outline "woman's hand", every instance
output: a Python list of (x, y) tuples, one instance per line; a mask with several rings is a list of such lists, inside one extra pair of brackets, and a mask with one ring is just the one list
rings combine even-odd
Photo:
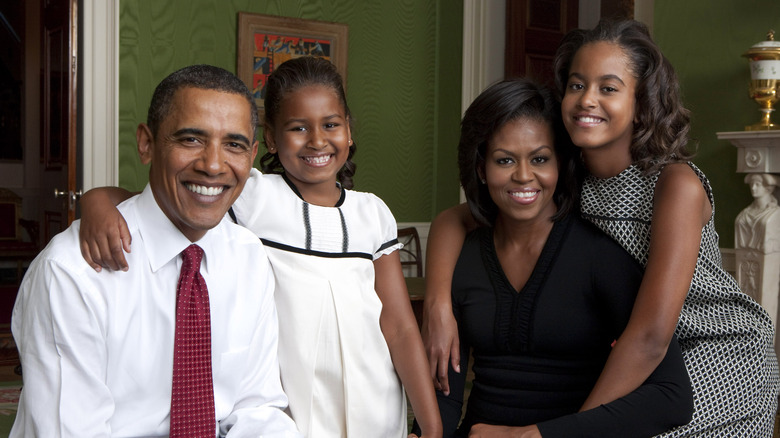
[(460, 374), (460, 347), (457, 324), (452, 311), (451, 289), (453, 273), (467, 232), (477, 226), (466, 204), (461, 204), (439, 213), (432, 223), (428, 237), (426, 263), (426, 289), (423, 313), (422, 336), (435, 388), (449, 396), (448, 365), (451, 363), (454, 370)]
[(428, 356), (430, 369), (435, 388), (445, 394), (449, 396), (448, 366), (450, 362), (454, 370), (460, 374), (460, 349), (457, 323), (451, 311), (451, 307), (449, 303), (438, 305), (434, 304), (425, 307), (422, 328), (422, 336), (425, 349)]
[(515, 427), (501, 426), (482, 424), (476, 424), (470, 429), (469, 438), (541, 438), (542, 436), (536, 425), (520, 427)]

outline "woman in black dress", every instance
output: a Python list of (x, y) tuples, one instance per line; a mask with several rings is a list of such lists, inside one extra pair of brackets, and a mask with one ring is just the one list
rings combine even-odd
[[(635, 391), (613, 402), (588, 411), (577, 412), (597, 380), (613, 344), (626, 325), (643, 272), (639, 264), (615, 242), (575, 214), (580, 173), (574, 150), (560, 122), (560, 109), (551, 92), (525, 79), (503, 81), (488, 88), (472, 103), (463, 118), (459, 151), (460, 180), (478, 227), (467, 236), (453, 275), (452, 304), (461, 340), (461, 373), (450, 370), (450, 394), (437, 393), (446, 436), (601, 437), (651, 436), (690, 421), (693, 406), (690, 382), (676, 340), (655, 372)], [(460, 427), (467, 362), (472, 354), (474, 379), (465, 415)]]

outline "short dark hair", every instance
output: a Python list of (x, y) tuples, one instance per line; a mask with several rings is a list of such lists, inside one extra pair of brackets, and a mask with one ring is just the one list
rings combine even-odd
[(603, 19), (593, 30), (576, 29), (568, 33), (561, 42), (554, 60), (555, 80), (558, 91), (563, 96), (570, 72), (571, 64), (576, 53), (583, 45), (599, 42), (606, 42), (618, 45), (626, 54), (630, 69), (637, 81), (635, 96), (636, 102), (636, 117), (630, 150), (633, 162), (647, 172), (651, 172), (670, 162), (688, 161), (694, 154), (687, 150), (690, 128), (690, 112), (683, 105), (679, 82), (673, 67), (652, 39), (646, 26), (639, 21)]
[(201, 64), (184, 67), (172, 73), (160, 82), (155, 89), (147, 114), (147, 122), (152, 134), (156, 135), (162, 121), (168, 116), (174, 96), (178, 90), (189, 87), (208, 90), (215, 90), (244, 96), (250, 105), (252, 129), (252, 139), (255, 138), (259, 119), (257, 113), (257, 107), (251, 92), (245, 84), (232, 73), (224, 69), (209, 65)]
[[(300, 88), (313, 85), (321, 85), (332, 89), (338, 97), (347, 116), (350, 129), (352, 132), (353, 121), (347, 102), (342, 78), (334, 65), (326, 59), (312, 56), (303, 56), (297, 58), (293, 58), (279, 65), (269, 76), (266, 83), (266, 92), (264, 102), (265, 113), (264, 117), (265, 129), (273, 125), (280, 109), (281, 103), (287, 93), (292, 92)], [(353, 177), (356, 171), (356, 165), (352, 160), (357, 147), (354, 139), (349, 148), (347, 160), (336, 176), (338, 180), (344, 188), (349, 189), (353, 188)], [(284, 169), (277, 155), (267, 152), (260, 159), (262, 173), (272, 173), (279, 174), (284, 173)]]
[(555, 154), (558, 161), (559, 175), (553, 199), (558, 207), (558, 212), (550, 219), (559, 220), (572, 211), (578, 202), (579, 186), (583, 172), (580, 161), (575, 155), (575, 150), (562, 123), (559, 103), (555, 97), (553, 91), (528, 79), (521, 78), (502, 81), (487, 88), (474, 100), (466, 111), (461, 124), (461, 133), (458, 149), (458, 161), (461, 183), (471, 212), (478, 223), (488, 226), (493, 224), (499, 209), (492, 199), (486, 185), (481, 183), (479, 173), (484, 167), (488, 143), (499, 129), (509, 122), (521, 119), (537, 120), (550, 126), (554, 137)]

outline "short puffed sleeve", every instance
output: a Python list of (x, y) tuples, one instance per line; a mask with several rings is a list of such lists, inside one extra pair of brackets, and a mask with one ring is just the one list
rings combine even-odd
[(381, 237), (379, 246), (373, 255), (374, 261), (383, 255), (392, 253), (392, 252), (402, 248), (404, 246), (398, 241), (397, 234), (397, 223), (392, 213), (385, 203), (378, 197), (372, 194), (370, 197), (375, 205), (377, 221)]

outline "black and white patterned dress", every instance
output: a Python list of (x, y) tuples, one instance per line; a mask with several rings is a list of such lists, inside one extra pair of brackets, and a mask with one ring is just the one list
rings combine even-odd
[[(713, 208), (713, 215), (702, 230), (700, 248), (691, 286), (683, 306), (676, 331), (694, 389), (695, 412), (691, 423), (666, 433), (665, 437), (693, 436), (722, 437), (772, 437), (778, 395), (778, 367), (773, 345), (774, 326), (768, 314), (758, 303), (742, 292), (733, 277), (723, 270), (717, 235), (714, 226), (714, 200), (711, 187), (704, 174), (694, 164), (688, 163), (700, 178)], [(633, 165), (614, 177), (601, 180), (590, 175), (583, 184), (581, 214), (611, 236), (645, 267), (647, 262), (655, 185), (659, 174), (643, 175), (640, 169)]]

